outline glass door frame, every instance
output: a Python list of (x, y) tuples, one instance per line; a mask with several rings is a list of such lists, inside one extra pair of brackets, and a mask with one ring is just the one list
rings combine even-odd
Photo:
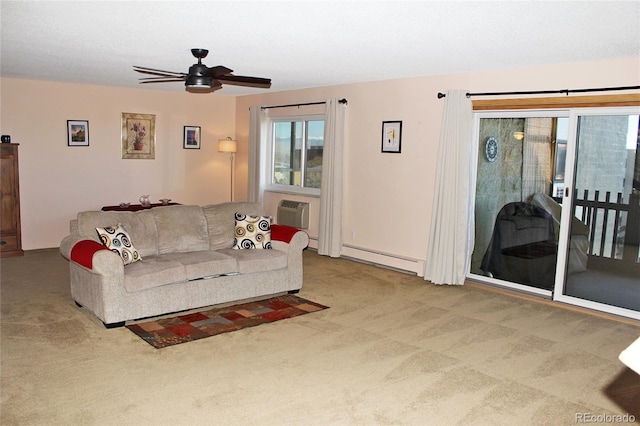
[(569, 126), (565, 170), (565, 189), (563, 196), (558, 254), (554, 290), (552, 294), (552, 300), (612, 314), (640, 320), (640, 312), (580, 298), (564, 294), (565, 278), (569, 252), (568, 248), (569, 240), (570, 224), (573, 214), (574, 183), (576, 178), (576, 159), (579, 116), (636, 115), (640, 114), (640, 107), (603, 107), (599, 108), (569, 108)]

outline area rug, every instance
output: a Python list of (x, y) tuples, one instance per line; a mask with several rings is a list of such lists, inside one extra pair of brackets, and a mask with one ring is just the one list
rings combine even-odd
[(179, 315), (169, 318), (164, 318), (146, 322), (132, 324), (125, 326), (152, 346), (158, 349), (242, 329), (327, 309), (328, 307), (302, 298), (294, 295), (284, 295), (259, 301), (250, 302), (222, 308), (212, 308), (193, 313)]

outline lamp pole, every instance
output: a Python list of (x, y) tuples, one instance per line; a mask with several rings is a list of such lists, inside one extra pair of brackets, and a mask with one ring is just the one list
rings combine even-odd
[(230, 199), (233, 203), (234, 181), (234, 157), (237, 150), (237, 142), (230, 137), (225, 138), (227, 139), (220, 139), (218, 142), (218, 152), (230, 153)]
[(231, 152), (230, 155), (230, 201), (233, 202), (234, 198), (234, 193), (233, 195), (234, 189), (234, 160), (235, 152)]

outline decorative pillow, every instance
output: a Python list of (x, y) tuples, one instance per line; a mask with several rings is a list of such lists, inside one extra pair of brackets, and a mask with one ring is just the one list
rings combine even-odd
[(233, 249), (271, 249), (271, 216), (257, 216), (247, 215), (240, 213), (235, 213), (235, 223), (234, 242)]
[(115, 226), (102, 228), (95, 228), (103, 245), (107, 248), (120, 255), (125, 265), (127, 265), (142, 259), (137, 250), (132, 244), (130, 236), (121, 223)]

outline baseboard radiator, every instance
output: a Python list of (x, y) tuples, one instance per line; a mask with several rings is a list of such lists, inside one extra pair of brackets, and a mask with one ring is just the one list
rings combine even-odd
[(424, 260), (417, 259), (370, 249), (345, 244), (342, 246), (341, 255), (348, 258), (374, 264), (381, 266), (413, 273), (420, 277), (424, 277)]
[(283, 199), (279, 202), (277, 212), (277, 218), (276, 220), (278, 224), (290, 226), (301, 229), (309, 229), (309, 203)]

